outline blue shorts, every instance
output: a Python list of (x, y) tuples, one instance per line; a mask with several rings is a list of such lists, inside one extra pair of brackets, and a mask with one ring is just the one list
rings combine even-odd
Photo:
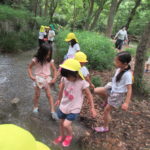
[(70, 121), (74, 121), (79, 115), (79, 113), (75, 113), (65, 114), (59, 109), (58, 108), (57, 114), (60, 120), (61, 119), (66, 119)]

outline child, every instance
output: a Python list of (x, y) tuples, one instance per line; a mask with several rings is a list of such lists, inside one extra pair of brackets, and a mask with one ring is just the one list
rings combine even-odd
[(111, 117), (110, 112), (111, 112), (113, 108), (117, 108), (121, 106), (123, 110), (127, 111), (130, 102), (132, 91), (132, 72), (131, 72), (129, 63), (131, 60), (131, 55), (127, 52), (122, 52), (118, 53), (115, 59), (115, 66), (119, 69), (117, 69), (115, 74), (113, 78), (112, 79), (112, 84), (108, 86), (111, 86), (111, 90), (107, 90), (107, 88), (97, 88), (95, 89), (96, 93), (98, 93), (108, 98), (107, 100), (107, 104), (104, 110), (104, 126), (95, 128), (95, 131), (100, 132), (105, 132), (109, 131), (109, 123), (111, 119)]
[(87, 82), (89, 82), (91, 88), (94, 89), (95, 88), (90, 79), (90, 77), (88, 69), (87, 70), (86, 66), (84, 66), (88, 61), (87, 62), (87, 58), (86, 54), (85, 54), (82, 52), (79, 52), (75, 53), (75, 60), (79, 61), (81, 66), (81, 71), (83, 75)]
[(74, 33), (69, 33), (66, 38), (65, 41), (69, 43), (70, 44), (69, 47), (68, 51), (65, 57), (65, 59), (72, 58), (74, 58), (76, 52), (80, 51), (80, 47), (78, 43), (78, 41)]
[(13, 124), (1, 124), (0, 127), (0, 150), (51, 150), (48, 146), (41, 142), (37, 141), (36, 140), (30, 132), (26, 130), (25, 129)]
[[(56, 69), (54, 64), (54, 60), (52, 60), (52, 47), (48, 44), (44, 43), (39, 49), (35, 56), (32, 60), (28, 67), (28, 73), (30, 78), (34, 81), (35, 85), (34, 84), (35, 88), (34, 103), (33, 113), (38, 113), (38, 103), (41, 89), (44, 89), (46, 93), (47, 97), (48, 98), (51, 109), (52, 118), (55, 119), (57, 119), (57, 116), (54, 109), (53, 98), (50, 91), (50, 85), (54, 84), (56, 80)], [(51, 77), (50, 67), (53, 71), (53, 80)], [(32, 69), (34, 66), (34, 74), (33, 76)]]
[(55, 35), (55, 31), (51, 28), (54, 26), (50, 25), (49, 28), (48, 36), (48, 40), (49, 44), (52, 44), (54, 40)]
[(42, 25), (40, 28), (39, 35), (39, 47), (41, 47), (41, 46), (44, 42), (44, 36), (46, 36), (45, 28), (46, 27)]
[(68, 59), (61, 65), (59, 66), (63, 69), (61, 69), (61, 74), (63, 78), (62, 78), (61, 82), (62, 82), (59, 94), (58, 99), (56, 104), (60, 104), (59, 107), (57, 114), (58, 114), (59, 119), (61, 119), (60, 124), (60, 136), (54, 140), (54, 144), (57, 144), (61, 142), (64, 147), (68, 147), (71, 143), (73, 137), (72, 128), (72, 121), (74, 121), (76, 119), (80, 112), (82, 107), (84, 97), (83, 92), (86, 94), (88, 100), (91, 107), (91, 112), (93, 117), (97, 116), (96, 115), (95, 109), (94, 107), (93, 98), (88, 87), (89, 87), (89, 83), (86, 81), (85, 81), (83, 76), (81, 72), (80, 71), (81, 68), (80, 63), (76, 60), (72, 59)]
[(148, 59), (146, 62), (146, 67), (145, 72), (150, 72), (149, 67), (150, 69), (150, 55)]

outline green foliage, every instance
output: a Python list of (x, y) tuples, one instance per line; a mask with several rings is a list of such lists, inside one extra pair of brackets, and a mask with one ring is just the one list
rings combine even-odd
[(99, 87), (102, 86), (102, 81), (100, 77), (98, 76), (93, 76), (92, 75), (91, 80), (95, 87)]
[[(94, 32), (82, 31), (76, 31), (75, 33), (79, 41), (79, 43), (81, 50), (82, 51), (87, 55), (88, 59), (88, 67), (91, 69), (102, 70), (106, 69), (110, 69), (112, 68), (113, 60), (115, 53), (113, 49), (113, 45), (111, 41), (107, 38)], [(59, 33), (56, 38), (57, 52), (57, 58), (59, 61), (60, 62), (62, 61), (65, 54), (67, 53), (69, 45), (68, 47), (68, 45), (64, 40), (69, 32), (70, 31), (65, 30), (60, 32)]]
[(0, 5), (0, 20), (4, 20), (2, 21), (6, 20), (10, 20), (14, 21), (16, 19), (26, 20), (26, 21), (31, 19), (32, 14), (30, 12), (23, 10), (18, 9), (14, 9), (10, 7), (4, 5)]
[(137, 55), (136, 54), (136, 48), (128, 48), (124, 50), (128, 52), (133, 56)]
[(17, 33), (13, 32), (14, 33), (9, 33), (1, 32), (0, 35), (1, 38), (0, 43), (0, 48), (1, 48), (3, 52), (7, 52), (11, 53), (16, 52), (22, 50), (28, 50), (37, 46), (37, 33), (34, 31), (29, 31), (27, 32), (21, 32)]

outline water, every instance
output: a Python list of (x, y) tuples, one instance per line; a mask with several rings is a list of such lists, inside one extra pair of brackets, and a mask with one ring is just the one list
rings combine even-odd
[[(59, 134), (59, 129), (58, 122), (52, 120), (50, 116), (49, 106), (48, 101), (45, 95), (45, 92), (42, 91), (40, 99), (40, 108), (39, 106), (40, 111), (39, 115), (36, 116), (32, 114), (32, 109), (33, 103), (32, 99), (34, 94), (33, 84), (31, 80), (29, 78), (27, 74), (27, 67), (28, 63), (30, 63), (32, 57), (36, 51), (37, 50), (34, 50), (26, 52), (20, 54), (6, 55), (7, 54), (4, 55), (0, 54), (0, 123), (12, 123), (20, 126), (29, 130), (35, 136), (37, 140), (41, 141), (48, 145), (53, 150), (60, 150), (65, 149), (60, 146), (54, 146), (52, 143), (53, 139), (57, 137)], [(81, 147), (79, 145), (79, 140), (80, 136), (83, 136), (86, 130), (86, 129), (80, 125), (78, 121), (73, 125), (74, 133), (74, 139), (72, 145), (68, 148), (66, 149), (71, 150), (81, 150)], [(16, 97), (19, 98), (20, 102), (18, 103), (17, 107), (11, 105), (11, 100)], [(55, 100), (57, 99), (57, 95), (58, 93), (57, 88), (52, 88), (52, 94)]]

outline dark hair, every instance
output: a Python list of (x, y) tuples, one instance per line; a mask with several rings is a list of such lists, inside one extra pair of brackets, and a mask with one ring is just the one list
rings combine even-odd
[(76, 43), (77, 43), (75, 39), (73, 39), (70, 41), (71, 43), (72, 48)]
[[(36, 57), (38, 62), (42, 65), (47, 62), (50, 62), (52, 58), (52, 50), (53, 52), (52, 47), (50, 44), (45, 43), (43, 44), (42, 44), (40, 48), (38, 50), (34, 57)], [(49, 52), (50, 52), (49, 57), (50, 58), (46, 58)]]
[(116, 77), (116, 82), (119, 82), (120, 81), (122, 77), (125, 72), (131, 69), (130, 65), (128, 63), (131, 61), (131, 57), (130, 53), (123, 51), (125, 52), (119, 52), (117, 55), (118, 60), (122, 63), (125, 64), (123, 63), (127, 63), (128, 65), (128, 67), (121, 71)]
[(126, 26), (122, 26), (121, 29), (126, 28), (128, 28)]
[(61, 69), (61, 76), (66, 77), (66, 78), (71, 76), (77, 78), (78, 76), (78, 71), (72, 71), (62, 68)]

